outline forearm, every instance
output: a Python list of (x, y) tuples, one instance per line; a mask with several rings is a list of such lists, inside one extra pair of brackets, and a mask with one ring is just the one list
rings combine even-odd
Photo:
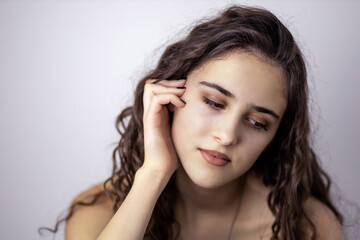
[(170, 177), (160, 177), (149, 171), (140, 168), (136, 174), (134, 183), (128, 195), (120, 207), (97, 239), (98, 240), (126, 240), (143, 239), (144, 234), (155, 205), (161, 193), (165, 187)]

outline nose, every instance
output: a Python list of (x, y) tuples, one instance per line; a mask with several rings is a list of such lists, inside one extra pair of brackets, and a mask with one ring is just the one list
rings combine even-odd
[(216, 124), (216, 126), (213, 131), (213, 136), (219, 144), (226, 146), (228, 146), (236, 144), (240, 142), (240, 122), (238, 118), (230, 117), (228, 117), (223, 119)]

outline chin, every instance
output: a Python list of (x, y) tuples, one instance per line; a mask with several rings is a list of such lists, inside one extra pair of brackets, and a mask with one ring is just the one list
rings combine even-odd
[(198, 187), (206, 189), (216, 189), (221, 187), (231, 182), (239, 177), (240, 176), (233, 176), (227, 171), (225, 170), (231, 170), (229, 169), (222, 169), (222, 170), (214, 168), (208, 167), (210, 168), (198, 168), (193, 166), (189, 166), (189, 168), (186, 168), (186, 166), (183, 166), (184, 173), (185, 173), (187, 178), (191, 181), (191, 183)]

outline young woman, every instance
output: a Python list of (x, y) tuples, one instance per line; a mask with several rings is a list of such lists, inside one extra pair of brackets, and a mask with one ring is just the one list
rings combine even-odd
[(116, 122), (121, 139), (113, 154), (113, 175), (104, 182), (80, 194), (74, 201), (66, 218), (66, 239), (96, 239), (103, 240), (122, 239), (337, 239), (344, 239), (341, 227), (342, 217), (329, 198), (330, 179), (320, 167), (309, 140), (308, 91), (306, 69), (302, 55), (290, 32), (273, 14), (264, 9), (232, 6), (214, 18), (199, 24), (182, 40), (167, 47), (155, 68), (139, 82), (135, 92), (135, 103), (121, 112)]

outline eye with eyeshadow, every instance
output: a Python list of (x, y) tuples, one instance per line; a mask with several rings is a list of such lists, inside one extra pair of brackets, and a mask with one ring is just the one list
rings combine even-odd
[(225, 106), (221, 104), (211, 100), (209, 98), (203, 97), (203, 100), (205, 103), (206, 104), (211, 108), (215, 110), (220, 110), (225, 109)]
[(266, 131), (268, 130), (268, 126), (265, 124), (263, 124), (253, 119), (248, 118), (250, 119), (247, 120), (250, 122), (250, 126), (256, 130), (258, 131), (262, 131), (262, 130)]
[[(268, 128), (267, 124), (263, 124), (253, 119), (249, 118), (248, 117), (249, 126), (253, 129), (257, 131), (267, 131), (268, 129)], [(212, 109), (216, 111), (222, 110), (225, 109), (225, 106), (222, 104), (216, 102), (206, 97), (203, 97), (203, 100), (205, 104), (206, 104)]]

